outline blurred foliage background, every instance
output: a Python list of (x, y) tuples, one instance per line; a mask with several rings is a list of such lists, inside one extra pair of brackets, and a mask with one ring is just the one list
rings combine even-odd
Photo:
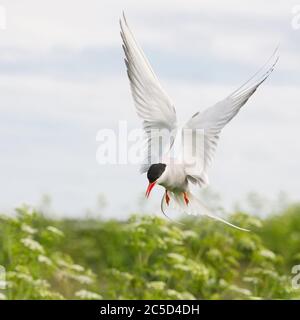
[(293, 276), (291, 272), (293, 265), (300, 264), (300, 205), (294, 203), (262, 219), (239, 211), (230, 215), (229, 220), (239, 226), (251, 229), (251, 232), (243, 232), (206, 218), (184, 217), (180, 219), (181, 225), (156, 216), (137, 214), (125, 221), (109, 220), (87, 217), (83, 219), (51, 219), (49, 209), (36, 209), (26, 206), (18, 208), (13, 216), (2, 214), (0, 218), (0, 264), (6, 268), (6, 289), (0, 292), (0, 299), (296, 299), (300, 298), (300, 289), (292, 288), (291, 280)]

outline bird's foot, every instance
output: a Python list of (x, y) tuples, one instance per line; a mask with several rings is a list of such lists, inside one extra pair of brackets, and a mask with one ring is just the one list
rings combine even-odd
[(183, 192), (183, 195), (185, 203), (187, 206), (189, 203), (189, 199), (187, 193), (188, 192)]
[(169, 206), (170, 200), (170, 198), (168, 194), (168, 192), (166, 189), (166, 193), (165, 197), (167, 205)]

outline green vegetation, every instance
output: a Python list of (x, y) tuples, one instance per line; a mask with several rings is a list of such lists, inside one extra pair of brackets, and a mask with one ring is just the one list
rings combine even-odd
[(0, 264), (6, 268), (7, 289), (0, 291), (0, 299), (167, 299), (296, 299), (300, 297), (300, 290), (293, 289), (291, 285), (291, 269), (294, 264), (300, 264), (300, 206), (295, 205), (274, 216), (262, 220), (243, 213), (236, 213), (230, 217), (230, 221), (243, 227), (250, 228), (251, 232), (243, 232), (209, 219), (185, 218), (182, 225), (172, 223), (162, 218), (138, 215), (132, 217), (126, 222), (90, 219), (80, 220), (51, 220), (42, 213), (27, 207), (18, 208), (14, 217), (0, 215)]

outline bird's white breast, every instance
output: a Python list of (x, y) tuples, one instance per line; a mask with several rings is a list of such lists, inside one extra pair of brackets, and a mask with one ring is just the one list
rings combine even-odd
[(188, 184), (184, 167), (182, 164), (167, 164), (166, 168), (164, 172), (158, 180), (157, 182), (158, 184), (163, 186), (168, 190), (175, 192), (185, 192), (187, 189)]

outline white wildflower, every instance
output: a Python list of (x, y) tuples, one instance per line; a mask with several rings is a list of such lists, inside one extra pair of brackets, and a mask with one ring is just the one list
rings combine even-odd
[(71, 264), (70, 266), (70, 263), (63, 259), (60, 259), (60, 258), (56, 260), (57, 264), (62, 267), (70, 268)]
[(197, 239), (198, 238), (198, 234), (195, 231), (191, 230), (185, 230), (182, 232), (183, 236), (184, 239), (193, 238)]
[(265, 269), (267, 270), (263, 270), (262, 273), (274, 279), (278, 279), (278, 273), (276, 271)]
[(237, 285), (231, 285), (229, 288), (230, 290), (241, 294), (246, 296), (250, 296), (252, 294), (250, 290), (236, 286)]
[(199, 277), (204, 279), (208, 278), (209, 274), (209, 270), (206, 267), (206, 266), (198, 262), (196, 262), (192, 260), (188, 260), (188, 264), (190, 268), (191, 273), (195, 275), (195, 276), (199, 278)]
[(44, 255), (39, 255), (38, 257), (38, 261), (41, 263), (45, 264), (49, 266), (53, 264), (51, 260), (46, 256)]
[(75, 293), (75, 296), (81, 299), (90, 300), (101, 300), (103, 299), (102, 296), (96, 293), (90, 291), (84, 290), (80, 290)]
[(245, 277), (244, 276), (243, 281), (250, 283), (252, 283), (256, 285), (260, 282), (260, 279), (255, 277)]
[(174, 269), (180, 270), (186, 272), (191, 271), (190, 267), (188, 265), (180, 264), (175, 264), (174, 267)]
[(114, 268), (112, 269), (111, 270), (112, 275), (123, 278), (124, 280), (131, 281), (134, 277), (134, 276), (127, 272), (122, 272)]
[(262, 297), (252, 296), (248, 298), (251, 300), (262, 300), (263, 298)]
[(169, 289), (166, 292), (166, 294), (170, 297), (174, 299), (181, 300), (182, 298), (182, 297), (181, 293), (176, 291), (177, 290)]
[(272, 251), (271, 251), (267, 249), (264, 249), (260, 251), (260, 255), (268, 259), (273, 260), (276, 258), (275, 252), (274, 254)]
[(195, 296), (188, 292), (184, 292), (180, 294), (182, 295), (181, 296), (183, 300), (196, 300)]
[(73, 275), (70, 277), (82, 284), (91, 284), (93, 283), (93, 279), (90, 277), (86, 275)]
[(176, 262), (181, 262), (185, 261), (185, 257), (183, 255), (176, 253), (170, 253), (166, 255), (173, 260), (178, 261)]
[(136, 229), (135, 227), (135, 232), (142, 234), (146, 234), (146, 230), (142, 227), (137, 227)]
[(44, 249), (40, 243), (36, 241), (31, 238), (27, 237), (28, 238), (23, 238), (20, 240), (23, 245), (33, 251), (38, 251), (36, 252), (44, 253)]
[(179, 240), (171, 237), (165, 237), (164, 241), (165, 239), (165, 243), (166, 242), (171, 245), (182, 245), (182, 241)]
[(1, 279), (0, 277), (0, 291), (2, 289), (6, 289), (8, 285), (8, 283), (5, 279)]
[(36, 281), (35, 279), (35, 283), (34, 281), (36, 287), (39, 287), (40, 289), (43, 288), (45, 289), (50, 287), (50, 285), (48, 281), (44, 279), (37, 279)]
[(46, 229), (50, 232), (54, 234), (62, 237), (63, 235), (64, 237), (64, 233), (60, 230), (57, 228), (52, 226), (48, 226)]
[(127, 272), (121, 272), (122, 277), (126, 280), (129, 281), (130, 281), (135, 277), (133, 275)]
[(43, 289), (41, 290), (40, 288), (39, 293), (40, 297), (43, 299), (47, 300), (51, 299), (52, 301), (52, 299), (57, 300), (63, 300), (64, 298), (60, 293), (56, 292), (49, 291), (48, 289)]
[(0, 300), (6, 300), (6, 298), (5, 294), (4, 294), (0, 292)]
[(147, 285), (148, 288), (151, 289), (155, 290), (160, 291), (164, 289), (166, 285), (164, 282), (160, 281), (150, 281), (152, 282), (148, 282)]
[(81, 267), (83, 266), (76, 264), (74, 264), (70, 266), (71, 269), (78, 272), (83, 272), (84, 271), (84, 267)]
[(164, 225), (159, 227), (160, 231), (162, 231), (164, 233), (169, 233), (170, 231), (170, 229), (166, 226)]
[(27, 233), (32, 235), (36, 233), (38, 231), (30, 226), (31, 225), (26, 224), (22, 224), (21, 229), (23, 231)]
[(33, 282), (33, 280), (32, 276), (25, 273), (19, 272), (15, 272), (15, 274), (14, 274), (16, 278), (22, 280), (26, 282), (31, 283)]

